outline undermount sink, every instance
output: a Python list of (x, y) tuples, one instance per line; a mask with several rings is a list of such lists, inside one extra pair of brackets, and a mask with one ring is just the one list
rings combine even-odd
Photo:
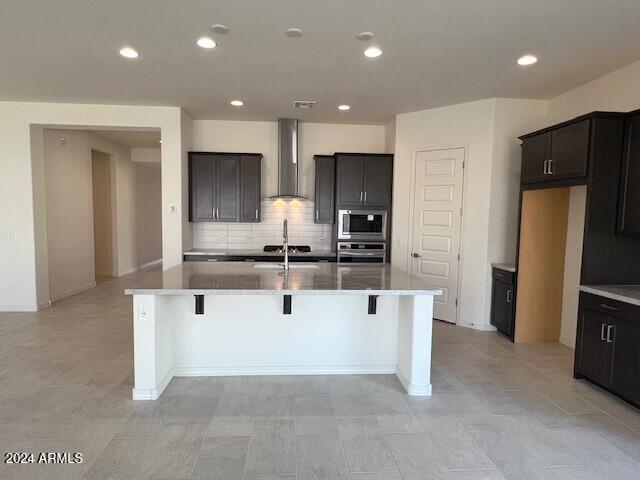
[[(262, 269), (267, 269), (280, 270), (284, 271), (284, 264), (276, 263), (256, 263), (253, 268)], [(302, 269), (318, 269), (319, 267), (318, 265), (310, 264), (302, 264), (290, 263), (288, 268), (292, 270), (295, 269), (297, 270)]]

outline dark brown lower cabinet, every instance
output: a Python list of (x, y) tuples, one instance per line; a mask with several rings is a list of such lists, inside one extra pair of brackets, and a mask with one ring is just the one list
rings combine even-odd
[(627, 401), (640, 407), (640, 307), (591, 294), (581, 292), (578, 316), (574, 377), (585, 378), (603, 387)]
[(497, 268), (493, 268), (492, 273), (492, 292), (491, 315), (491, 324), (497, 328), (497, 330), (513, 339), (515, 315), (515, 273)]

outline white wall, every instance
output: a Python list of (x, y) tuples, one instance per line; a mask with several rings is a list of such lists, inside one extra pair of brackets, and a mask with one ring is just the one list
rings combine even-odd
[(136, 243), (136, 260), (133, 264), (133, 268), (138, 268), (162, 259), (162, 214), (161, 203), (162, 199), (161, 182), (161, 173), (160, 168), (134, 162), (135, 168), (136, 187), (135, 185), (136, 197), (135, 203), (137, 228)]
[(586, 204), (587, 186), (576, 186), (570, 188), (565, 256), (563, 291), (563, 299), (561, 321), (560, 342), (573, 349), (575, 345), (578, 311), (579, 290), (583, 244)]
[[(293, 238), (297, 238), (318, 249), (327, 248), (329, 244), (328, 228), (313, 224), (311, 202), (299, 202), (295, 205), (269, 206), (268, 202), (263, 204), (263, 211), (267, 216), (261, 224), (193, 224), (194, 246), (212, 248), (256, 248), (281, 237), (282, 219), (289, 216), (292, 220)], [(204, 151), (262, 153), (264, 157), (262, 164), (262, 196), (267, 197), (277, 194), (278, 155), (278, 122), (263, 122), (195, 120), (193, 124), (193, 151)], [(312, 200), (314, 195), (315, 167), (313, 156), (317, 154), (332, 154), (336, 152), (355, 152), (382, 153), (386, 151), (386, 134), (384, 126), (301, 123), (299, 125), (299, 194)]]
[[(161, 259), (161, 183), (159, 163), (154, 163), (149, 166), (131, 161), (131, 152), (129, 148), (109, 140), (93, 132), (78, 130), (44, 129), (44, 153), (46, 201), (47, 249), (49, 284), (49, 299), (55, 300), (94, 285), (95, 278), (91, 151), (96, 150), (109, 156), (112, 176), (113, 274), (119, 276), (132, 272), (144, 264)], [(160, 152), (156, 149), (158, 160)]]
[[(91, 151), (93, 149), (112, 156), (112, 176), (118, 185), (118, 177), (123, 173), (114, 168), (116, 163), (130, 163), (128, 148), (89, 132), (70, 130), (44, 129), (44, 151), (47, 240), (47, 252), (49, 279), (49, 299), (55, 300), (94, 285), (95, 280), (93, 213), (93, 199)], [(118, 272), (120, 255), (125, 251), (119, 247), (113, 250), (114, 263), (113, 271)], [(118, 215), (113, 214), (112, 224), (116, 227)], [(114, 201), (112, 207), (118, 205)]]
[(626, 112), (640, 108), (640, 61), (637, 61), (574, 89), (552, 98), (549, 102), (549, 109), (548, 124), (551, 125), (593, 111), (613, 111)]
[(161, 151), (160, 147), (153, 148), (145, 147), (134, 147), (130, 149), (130, 153), (131, 161), (136, 162), (148, 164), (147, 166), (152, 166), (154, 165), (160, 168), (161, 160)]
[(490, 261), (513, 260), (517, 225), (518, 188), (515, 179), (519, 174), (519, 142), (516, 136), (540, 125), (546, 110), (545, 101), (490, 99), (400, 115), (396, 116), (393, 225), (393, 240), (392, 264), (409, 270), (409, 255), (408, 232), (411, 219), (410, 202), (412, 155), (416, 148), (438, 148), (465, 147), (465, 165), (463, 215), (459, 301), (459, 324), (481, 329), (489, 329), (490, 290)]
[[(640, 109), (640, 60), (551, 99), (549, 105), (548, 126), (593, 111), (616, 111), (625, 112)], [(577, 320), (578, 290), (580, 282), (581, 259), (586, 197), (586, 186), (571, 189), (567, 238), (562, 318), (560, 342), (574, 349)]]
[(434, 148), (465, 147), (466, 167), (463, 206), (465, 211), (461, 247), (462, 264), (459, 293), (459, 317), (461, 325), (481, 327), (484, 323), (485, 299), (485, 275), (488, 258), (487, 251), (489, 215), (494, 107), (494, 100), (485, 100), (463, 104), (400, 115), (396, 116), (396, 134), (392, 236), (393, 240), (392, 263), (405, 270), (409, 270), (409, 227), (411, 219), (410, 203), (412, 157), (414, 149), (423, 147)]
[[(33, 180), (38, 178), (38, 166), (32, 166), (31, 152), (40, 150), (37, 139), (32, 146), (31, 131), (33, 126), (81, 126), (119, 128), (159, 128), (163, 139), (162, 152), (163, 266), (167, 268), (182, 262), (183, 240), (183, 214), (185, 207), (182, 203), (184, 174), (186, 170), (186, 156), (183, 152), (183, 126), (187, 126), (188, 120), (177, 107), (161, 107), (119, 106), (23, 102), (0, 102), (0, 164), (2, 168), (0, 179), (0, 274), (0, 310), (11, 311), (27, 311), (37, 309), (36, 266), (36, 252), (42, 251), (46, 242), (46, 235), (41, 228), (36, 229), (35, 218), (42, 219), (42, 212), (37, 211), (44, 203), (34, 195)], [(171, 213), (170, 205), (177, 205), (177, 212)], [(37, 264), (40, 268), (43, 262), (38, 260)], [(44, 275), (38, 275), (41, 281)]]
[[(266, 197), (277, 194), (278, 126), (276, 122), (221, 121), (219, 120), (193, 120), (193, 143), (192, 147), (194, 151), (208, 151), (262, 153), (264, 157), (262, 165), (262, 195)], [(299, 195), (310, 197), (314, 195), (315, 167), (313, 158), (314, 154), (332, 154), (336, 152), (357, 152), (378, 153), (385, 152), (385, 126), (301, 123), (299, 125), (299, 153), (300, 157), (299, 174)]]

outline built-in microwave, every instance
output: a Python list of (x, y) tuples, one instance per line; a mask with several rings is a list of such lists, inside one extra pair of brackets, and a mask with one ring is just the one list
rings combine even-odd
[(375, 240), (382, 241), (386, 240), (387, 220), (387, 212), (382, 210), (338, 210), (338, 240)]

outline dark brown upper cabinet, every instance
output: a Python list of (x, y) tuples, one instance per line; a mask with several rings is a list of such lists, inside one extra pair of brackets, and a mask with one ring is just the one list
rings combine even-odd
[(631, 115), (627, 121), (625, 127), (625, 137), (622, 164), (622, 172), (620, 186), (620, 195), (618, 221), (618, 229), (620, 234), (627, 235), (640, 236), (640, 112)]
[(240, 157), (236, 155), (216, 155), (216, 170), (215, 181), (217, 193), (216, 200), (216, 221), (223, 222), (235, 222), (239, 221), (240, 201), (239, 202), (240, 184)]
[(209, 222), (215, 220), (216, 191), (215, 173), (216, 163), (215, 156), (210, 154), (189, 154), (190, 199), (190, 221), (202, 221)]
[(381, 154), (345, 154), (337, 153), (336, 158), (336, 199), (339, 206), (372, 206), (387, 207), (391, 205), (392, 199), (393, 155)]
[(337, 203), (340, 205), (361, 205), (363, 201), (364, 183), (364, 160), (362, 156), (356, 155), (340, 155), (336, 157), (336, 175)]
[(322, 224), (334, 224), (335, 202), (335, 156), (315, 155), (315, 198), (314, 209), (315, 207), (314, 219), (315, 223)]
[(240, 176), (241, 180), (240, 193), (240, 222), (260, 222), (261, 218), (261, 157), (257, 155), (244, 155), (240, 157)]
[(391, 156), (370, 156), (364, 158), (364, 192), (363, 205), (376, 205), (387, 206), (391, 204), (392, 200), (392, 185), (393, 165)]
[(576, 122), (569, 122), (560, 126), (521, 137), (522, 141), (522, 167), (521, 180), (522, 184), (530, 184), (563, 181), (572, 181), (585, 183), (588, 170), (590, 142), (591, 119), (584, 119)]
[(551, 154), (551, 135), (549, 132), (524, 139), (522, 145), (522, 183), (535, 183), (548, 181), (548, 177), (546, 172), (548, 160)]
[[(261, 155), (257, 154), (246, 155), (242, 154), (198, 152), (189, 152), (190, 221), (199, 222), (224, 222), (255, 221), (257, 207), (259, 218), (260, 192), (260, 172), (252, 162), (259, 162)], [(247, 171), (247, 175), (241, 186), (241, 172), (243, 162)], [(258, 158), (258, 160), (242, 161), (246, 157)], [(241, 214), (241, 204), (244, 208), (245, 199), (247, 203)]]

